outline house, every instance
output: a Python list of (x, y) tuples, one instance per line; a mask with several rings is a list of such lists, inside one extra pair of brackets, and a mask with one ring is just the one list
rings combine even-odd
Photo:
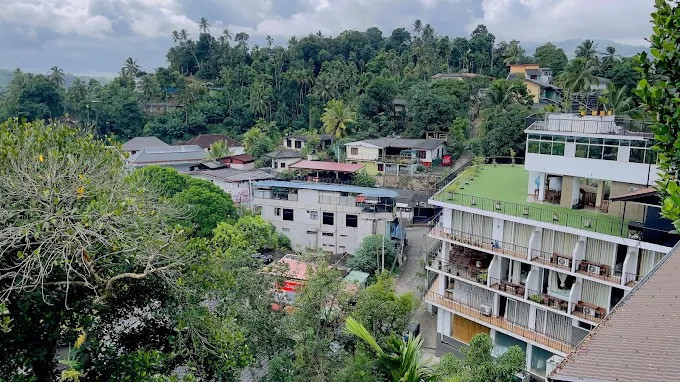
[(241, 170), (233, 168), (219, 168), (221, 169), (192, 171), (187, 174), (193, 177), (209, 181), (216, 185), (232, 196), (232, 200), (237, 204), (250, 202), (251, 198), (251, 190), (250, 186), (252, 182), (269, 179), (273, 179), (275, 175), (259, 170)]
[(153, 147), (170, 146), (158, 138), (153, 136), (148, 136), (146, 137), (135, 137), (129, 140), (122, 144), (122, 150), (130, 154), (131, 155), (136, 153), (140, 150), (145, 147)]
[(406, 167), (410, 173), (414, 171), (415, 165), (420, 164), (428, 167), (438, 163), (446, 152), (445, 140), (427, 139), (378, 138), (352, 142), (345, 144), (346, 152), (346, 162), (351, 163), (365, 163), (367, 173), (374, 175), (378, 173), (398, 173)]
[(300, 251), (310, 248), (317, 248), (333, 254), (347, 253), (352, 254), (366, 236), (384, 233), (394, 219), (394, 209), (397, 193), (391, 190), (344, 185), (309, 182), (268, 180), (253, 183), (253, 205), (260, 210), (261, 217), (273, 224), (278, 232), (290, 238), (293, 249)]
[(192, 167), (204, 162), (207, 154), (200, 146), (194, 145), (171, 146), (167, 145), (163, 146), (158, 146), (144, 147), (127, 159), (127, 165), (134, 168), (155, 165), (171, 167), (181, 172), (188, 172)]
[[(291, 135), (283, 138), (283, 146), (288, 149), (296, 150), (300, 150), (304, 148), (308, 140), (309, 140), (309, 136), (305, 135)], [(327, 150), (330, 146), (332, 142), (332, 136), (328, 134), (321, 134), (317, 137), (319, 137), (321, 150)]]
[[(478, 333), (488, 333), (494, 342), (494, 355), (502, 355), (510, 346), (517, 345), (525, 351), (528, 378), (544, 380), (551, 368), (567, 356), (662, 259), (680, 239), (671, 222), (661, 217), (659, 200), (653, 201), (650, 188), (658, 178), (651, 126), (646, 123), (613, 116), (598, 117), (549, 112), (544, 119), (532, 120), (527, 130), (525, 163), (492, 163), (458, 171), (453, 181), (429, 198), (429, 204), (442, 208), (442, 214), (428, 235), (441, 243), (426, 256), (427, 279), (436, 278), (424, 300), (437, 315), (437, 353), (457, 352)], [(585, 364), (606, 369), (608, 360), (628, 351), (624, 341), (607, 344), (608, 358), (592, 358), (597, 355), (587, 351)], [(641, 334), (658, 323), (645, 318)]]
[(533, 97), (534, 104), (545, 103), (559, 103), (562, 91), (561, 88), (551, 84), (553, 76), (551, 68), (540, 68), (538, 64), (514, 64), (509, 66), (509, 74), (507, 80), (515, 79), (520, 80), (525, 83), (528, 91)]
[(466, 78), (472, 78), (482, 76), (480, 77), (485, 77), (485, 76), (478, 74), (474, 73), (462, 72), (455, 72), (453, 73), (438, 73), (432, 76), (431, 79), (434, 80), (439, 80), (446, 79), (462, 81)]
[(158, 114), (170, 111), (181, 109), (185, 106), (184, 105), (171, 102), (146, 102), (141, 105), (144, 112), (148, 114)]
[(244, 170), (251, 170), (255, 168), (255, 159), (252, 155), (248, 154), (241, 154), (237, 155), (234, 155), (218, 159), (220, 163), (228, 165), (228, 167), (235, 169)]
[(554, 382), (587, 381), (666, 381), (677, 380), (680, 373), (680, 350), (677, 335), (680, 331), (680, 305), (676, 291), (680, 288), (680, 279), (676, 273), (680, 265), (680, 249), (676, 246), (655, 268), (648, 276), (643, 279), (626, 295), (591, 333), (560, 363), (549, 374), (549, 381)]
[(271, 158), (271, 168), (278, 172), (287, 170), (289, 166), (299, 161), (303, 158), (299, 151), (295, 150), (287, 149), (280, 149), (266, 154), (267, 157)]
[(198, 145), (207, 152), (212, 144), (218, 141), (225, 141), (231, 152), (235, 155), (239, 155), (245, 153), (245, 149), (243, 145), (239, 142), (225, 135), (221, 134), (201, 134), (189, 140), (176, 142), (175, 145)]
[(334, 183), (351, 183), (354, 175), (365, 166), (361, 164), (342, 163), (326, 161), (313, 161), (304, 159), (290, 165), (288, 168), (297, 172), (301, 178), (300, 180), (304, 180), (317, 182)]

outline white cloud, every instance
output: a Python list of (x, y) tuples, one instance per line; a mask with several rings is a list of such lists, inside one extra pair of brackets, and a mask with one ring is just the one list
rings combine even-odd
[(61, 34), (74, 34), (84, 36), (101, 37), (112, 31), (112, 21), (103, 16), (91, 14), (89, 10), (89, 0), (83, 0), (4, 0), (0, 7), (0, 22), (19, 25), (24, 28), (29, 28), (34, 31), (40, 28), (48, 29)]
[(516, 39), (529, 42), (556, 41), (578, 38), (589, 38), (610, 39), (616, 41), (643, 44), (643, 39), (651, 34), (651, 26), (648, 15), (653, 11), (653, 1), (577, 0), (482, 0), (483, 14), (468, 25), (468, 30), (472, 30), (479, 23), (485, 24), (498, 40)]

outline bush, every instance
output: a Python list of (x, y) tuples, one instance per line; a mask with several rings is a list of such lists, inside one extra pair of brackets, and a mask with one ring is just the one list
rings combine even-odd
[(359, 173), (355, 174), (352, 180), (352, 185), (364, 187), (376, 187), (376, 181), (374, 177), (362, 172), (363, 173)]
[(348, 262), (348, 266), (354, 269), (369, 273), (374, 273), (378, 267), (378, 261), (382, 261), (382, 250), (383, 242), (384, 240), (385, 256), (385, 268), (390, 268), (396, 256), (396, 249), (392, 241), (382, 235), (373, 235), (365, 237), (353, 257)]

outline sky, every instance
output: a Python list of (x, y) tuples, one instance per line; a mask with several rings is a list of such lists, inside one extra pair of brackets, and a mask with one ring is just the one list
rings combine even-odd
[(134, 57), (146, 72), (167, 64), (165, 54), (172, 44), (171, 32), (185, 28), (195, 39), (198, 33), (197, 20), (202, 16), (209, 20), (211, 33), (217, 35), (227, 27), (232, 33), (245, 32), (251, 35), (251, 43), (263, 44), (267, 35), (272, 36), (275, 44), (284, 45), (292, 35), (305, 35), (319, 31), (326, 35), (336, 35), (345, 29), (365, 30), (376, 25), (387, 37), (396, 27), (410, 28), (415, 18), (431, 24), (438, 35), (468, 36), (477, 24), (485, 24), (496, 37), (496, 41), (516, 39), (531, 45), (540, 42), (590, 38), (613, 40), (625, 44), (646, 45), (645, 38), (651, 34), (650, 14), (653, 10), (653, 0), (0, 0), (0, 68), (12, 69), (17, 67), (34, 72), (47, 72), (54, 64), (69, 73), (81, 75), (114, 75), (127, 57)]

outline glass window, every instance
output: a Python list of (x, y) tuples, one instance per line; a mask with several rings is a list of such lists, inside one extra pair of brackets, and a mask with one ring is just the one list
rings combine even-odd
[(357, 227), (358, 225), (358, 217), (357, 215), (347, 214), (346, 217), (346, 226), (349, 227)]
[(603, 157), (603, 159), (608, 160), (612, 160), (616, 161), (618, 156), (618, 147), (610, 146), (604, 146)]
[(312, 211), (308, 212), (310, 213), (310, 219), (313, 220), (318, 220), (318, 211)]
[(590, 144), (601, 144), (603, 143), (603, 139), (601, 138), (590, 138)]
[(539, 153), (539, 142), (535, 141), (529, 141), (528, 144), (528, 152), (531, 153)]
[(593, 159), (601, 159), (602, 157), (603, 147), (598, 145), (590, 145), (588, 151), (588, 158)]
[(540, 135), (533, 134), (529, 134), (528, 137), (528, 139), (536, 139), (536, 140), (540, 139)]
[(657, 155), (655, 151), (652, 149), (650, 148), (646, 150), (645, 157), (645, 162), (643, 163), (654, 164), (657, 162)]
[(333, 225), (334, 223), (334, 213), (327, 212), (323, 212), (322, 217), (322, 223), (325, 225)]
[(637, 148), (631, 148), (630, 151), (629, 162), (638, 163), (643, 163), (644, 159), (645, 149)]
[(358, 155), (358, 148), (354, 147), (356, 148), (351, 148), (351, 155)]
[(581, 158), (585, 158), (587, 157), (588, 149), (588, 145), (582, 144), (576, 144), (575, 158), (576, 157)]
[(575, 137), (571, 136), (568, 136), (567, 138), (567, 142), (575, 142)]
[(280, 216), (281, 214), (281, 208), (275, 208), (275, 216)]
[(541, 138), (542, 141), (552, 141), (553, 139), (554, 138), (550, 135), (542, 135)]
[(552, 155), (564, 156), (564, 143), (554, 142), (552, 148)]
[(540, 154), (545, 154), (549, 155), (551, 154), (551, 150), (552, 142), (542, 142), (544, 141), (540, 142)]
[(323, 232), (322, 235), (323, 236), (329, 237), (333, 237), (335, 235), (332, 233)]
[(619, 141), (615, 139), (605, 139), (604, 142), (605, 145), (610, 145), (617, 146), (619, 145)]
[(619, 143), (620, 146), (630, 146), (631, 142), (632, 141), (626, 140), (620, 140)]
[(558, 142), (564, 142), (566, 137), (564, 136), (554, 136), (553, 139), (553, 141)]
[(630, 146), (633, 147), (645, 147), (645, 141), (641, 140), (633, 140), (631, 141), (630, 142)]
[(576, 137), (576, 142), (579, 143), (585, 143), (585, 144), (589, 143), (589, 139), (587, 138), (582, 137), (578, 137), (577, 139)]
[(283, 220), (292, 221), (294, 220), (294, 213), (292, 209), (283, 209)]

